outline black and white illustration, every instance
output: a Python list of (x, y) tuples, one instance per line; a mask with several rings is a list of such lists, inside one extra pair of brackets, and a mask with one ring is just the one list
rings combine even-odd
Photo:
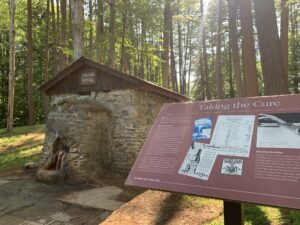
[(223, 161), (222, 165), (221, 174), (230, 175), (236, 175), (241, 176), (242, 174), (243, 161), (244, 160), (240, 159), (224, 158)]
[(204, 180), (208, 180), (211, 171), (215, 162), (217, 156), (217, 152), (218, 148), (214, 147), (214, 146), (202, 143), (199, 143), (193, 142), (190, 147), (184, 160), (179, 170), (180, 174), (189, 176), (197, 178)]
[(276, 114), (260, 114), (258, 117), (257, 138), (257, 142), (256, 144), (258, 148), (291, 148), (293, 149), (300, 148), (300, 113), (278, 113)]
[(223, 155), (245, 157), (249, 157), (252, 139), (254, 125), (255, 119), (255, 115), (219, 115), (216, 124), (210, 144), (216, 146), (220, 147), (219, 155)]

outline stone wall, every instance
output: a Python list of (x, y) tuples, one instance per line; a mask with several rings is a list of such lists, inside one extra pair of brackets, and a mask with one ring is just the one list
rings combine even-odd
[(54, 143), (58, 139), (68, 148), (64, 160), (67, 164), (66, 167), (68, 176), (84, 177), (88, 176), (94, 178), (101, 176), (104, 172), (106, 167), (108, 167), (107, 163), (109, 160), (109, 152), (111, 144), (111, 115), (110, 111), (104, 108), (95, 106), (86, 102), (78, 101), (77, 102), (64, 100), (51, 105), (53, 106), (48, 116), (46, 129), (46, 133), (42, 157), (41, 162), (42, 160), (43, 165), (49, 165), (53, 159), (56, 152)]
[(77, 173), (83, 176), (94, 177), (100, 176), (105, 168), (109, 168), (122, 174), (127, 174), (131, 168), (160, 109), (163, 104), (172, 100), (152, 93), (148, 93), (131, 89), (115, 90), (107, 93), (103, 92), (96, 93), (92, 91), (91, 95), (83, 96), (73, 94), (65, 95), (52, 96), (51, 100), (51, 111), (48, 117), (42, 162), (44, 163), (51, 158), (52, 146), (57, 137), (63, 138), (70, 148), (68, 155), (68, 167), (71, 175)]

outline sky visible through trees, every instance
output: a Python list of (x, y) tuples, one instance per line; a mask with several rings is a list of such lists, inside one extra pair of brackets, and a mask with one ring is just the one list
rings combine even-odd
[[(49, 100), (37, 89), (46, 81), (54, 76), (81, 55), (129, 74), (153, 82), (197, 100), (294, 93), (299, 93), (300, 53), (300, 1), (294, 0), (129, 0), (0, 0), (0, 127), (11, 127), (12, 123), (16, 126), (43, 122), (48, 111)], [(15, 11), (12, 15), (12, 7), (15, 3)], [(12, 118), (11, 109), (14, 113)]]

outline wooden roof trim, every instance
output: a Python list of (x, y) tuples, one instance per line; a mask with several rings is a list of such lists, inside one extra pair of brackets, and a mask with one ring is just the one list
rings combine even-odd
[(105, 72), (109, 73), (118, 78), (121, 79), (125, 80), (134, 84), (137, 85), (136, 89), (142, 90), (150, 92), (154, 92), (160, 94), (164, 96), (168, 96), (175, 99), (183, 101), (190, 101), (191, 99), (185, 96), (173, 91), (160, 86), (148, 81), (127, 74), (117, 70), (93, 61), (82, 56), (77, 60), (60, 72), (53, 78), (47, 82), (42, 85), (39, 89), (45, 92), (46, 92), (50, 89), (56, 84), (72, 73), (74, 71), (79, 68), (83, 65), (88, 65), (95, 68)]
[(192, 100), (186, 96), (180, 94), (171, 90), (155, 84), (153, 83), (137, 77), (127, 74), (112, 68), (95, 62), (89, 59), (84, 58), (86, 59), (85, 60), (88, 65), (93, 66), (102, 70), (106, 72), (111, 73), (117, 77), (121, 79), (124, 79), (131, 82), (135, 82), (136, 84), (140, 83), (138, 84), (142, 85), (136, 88), (141, 90), (148, 91), (152, 91), (151, 88), (147, 88), (147, 86), (150, 86), (156, 90), (156, 92), (158, 92), (164, 95), (169, 94), (176, 98), (180, 97), (183, 100)]
[(160, 94), (164, 96), (169, 96), (169, 97), (177, 99), (183, 101), (191, 101), (192, 99), (188, 98), (190, 97), (185, 96), (173, 91), (155, 84), (148, 81), (142, 80), (145, 83), (142, 86), (137, 88), (138, 89), (150, 92), (154, 92)]
[(58, 74), (48, 81), (42, 85), (39, 89), (39, 90), (46, 91), (56, 84), (57, 83), (62, 80), (69, 75), (74, 71), (83, 65), (84, 65), (83, 58), (83, 56), (76, 61), (74, 62), (63, 70), (58, 73)]
[(122, 72), (118, 70), (112, 68), (95, 62), (89, 59), (85, 58), (83, 59), (85, 60), (84, 63), (86, 64), (96, 68), (105, 72), (107, 72), (113, 75), (118, 78), (131, 82), (135, 84), (139, 84), (139, 83), (135, 78), (135, 77)]
[(136, 84), (140, 84), (141, 85), (136, 88), (138, 89), (146, 91), (154, 91), (150, 89), (152, 88), (147, 88), (147, 86), (150, 86), (155, 89), (155, 91), (160, 93), (161, 94), (166, 95), (170, 95), (175, 98), (178, 99), (178, 97), (182, 100), (187, 101), (192, 100), (186, 96), (185, 96), (173, 91), (160, 86), (148, 81), (142, 79), (122, 72), (112, 68), (99, 64), (91, 60), (87, 59), (86, 60), (87, 64), (90, 64), (88, 65), (93, 66), (102, 70), (106, 72), (111, 73), (117, 77), (121, 79), (124, 79), (128, 81), (133, 82)]

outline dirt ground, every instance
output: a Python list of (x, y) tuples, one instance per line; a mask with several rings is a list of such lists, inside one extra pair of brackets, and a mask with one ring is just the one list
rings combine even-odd
[(210, 221), (222, 215), (222, 205), (218, 203), (216, 204), (194, 205), (194, 203), (187, 201), (182, 194), (148, 190), (138, 196), (111, 214), (101, 225), (119, 225), (121, 220), (123, 225), (189, 225), (202, 224)]
[[(104, 179), (96, 182), (84, 183), (64, 182), (59, 184), (51, 185), (42, 184), (36, 182), (33, 174), (12, 174), (0, 175), (0, 225), (99, 225), (133, 225), (137, 224), (144, 225), (169, 225), (196, 224), (202, 224), (220, 216), (222, 213), (222, 205), (212, 202), (208, 204), (204, 204), (200, 203), (195, 205), (195, 200), (191, 201), (181, 194), (127, 187), (123, 186), (124, 179), (116, 176)], [(114, 211), (92, 207), (87, 204), (73, 204), (69, 202), (60, 201), (61, 199), (73, 193), (80, 193), (85, 191), (103, 187), (107, 187), (112, 185), (122, 189), (121, 193), (113, 199), (124, 204), (118, 209)], [(99, 196), (89, 196), (90, 199), (86, 199), (87, 203)]]

